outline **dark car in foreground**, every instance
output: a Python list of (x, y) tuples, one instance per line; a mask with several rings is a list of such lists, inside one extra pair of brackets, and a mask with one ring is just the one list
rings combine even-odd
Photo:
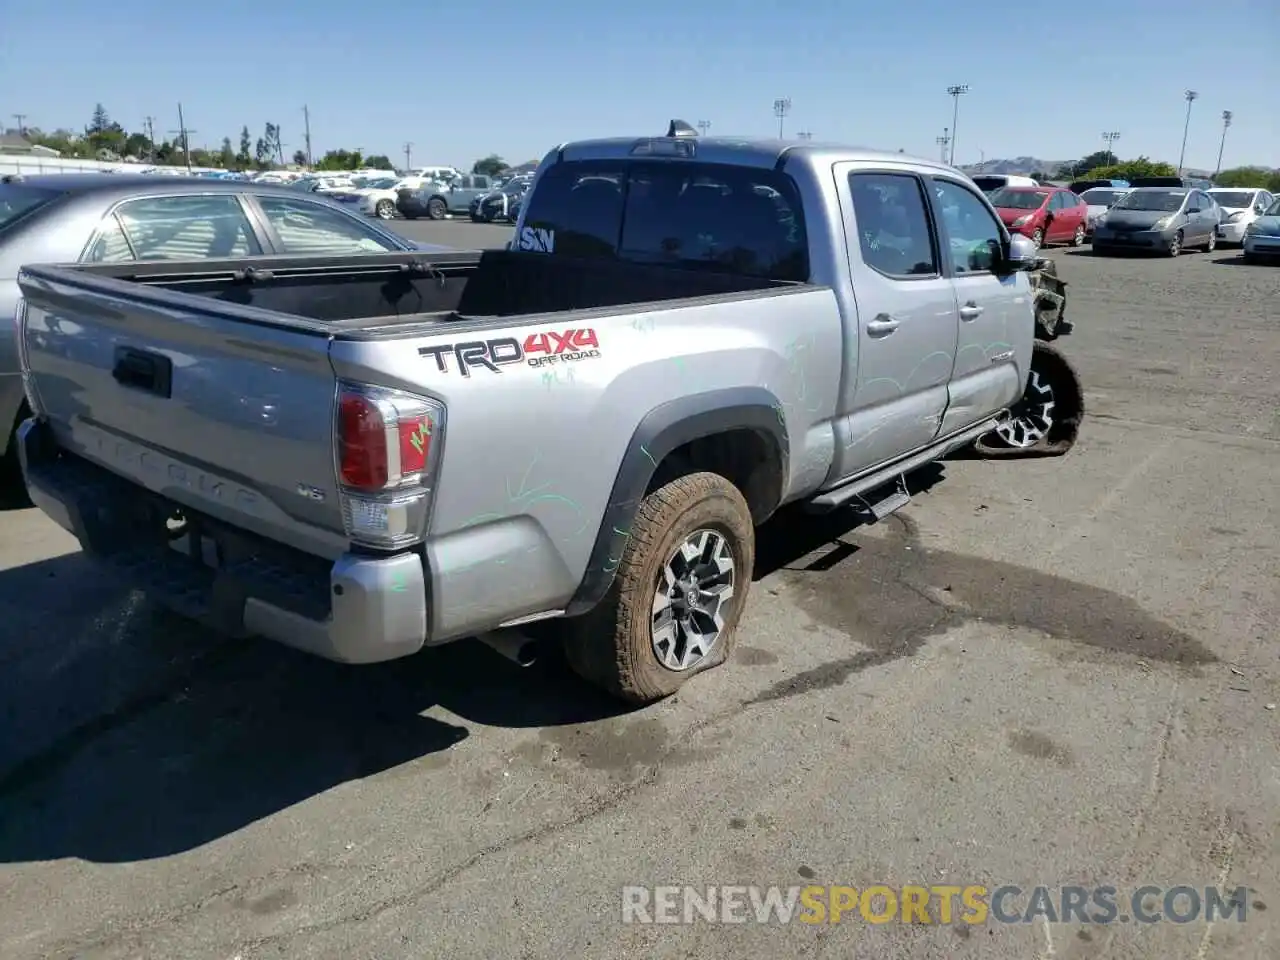
[(1176, 257), (1187, 247), (1200, 246), (1208, 253), (1215, 249), (1221, 212), (1214, 200), (1202, 190), (1189, 188), (1139, 187), (1131, 190), (1117, 201), (1104, 216), (1095, 222), (1093, 244), (1094, 254), (1106, 254), (1125, 249), (1138, 251), (1159, 252)]
[[(384, 253), (445, 247), (424, 247), (385, 230), (327, 199), (292, 188), (242, 181), (139, 175), (68, 174), (0, 177), (0, 317), (13, 318), (19, 297), (17, 275), (24, 264), (44, 263), (194, 260), (279, 255)], [(15, 432), (26, 414), (15, 341), (7, 332), (0, 339), (0, 471), (9, 478), (17, 475)]]

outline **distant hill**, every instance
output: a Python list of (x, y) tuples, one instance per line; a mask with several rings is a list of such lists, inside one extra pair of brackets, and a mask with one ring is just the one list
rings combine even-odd
[(1009, 159), (992, 159), (979, 164), (962, 165), (960, 169), (970, 175), (983, 173), (988, 174), (1021, 174), (1028, 175), (1033, 172), (1040, 171), (1052, 174), (1062, 165), (1074, 161), (1062, 160), (1045, 160), (1030, 156), (1022, 156)]

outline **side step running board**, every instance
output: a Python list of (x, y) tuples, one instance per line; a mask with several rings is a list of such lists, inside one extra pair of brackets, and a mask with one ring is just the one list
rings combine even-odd
[[(994, 418), (975, 425), (919, 452), (812, 498), (804, 507), (810, 512), (819, 513), (830, 511), (847, 504), (907, 473), (919, 468), (974, 440), (993, 429), (998, 421)], [(903, 482), (895, 492), (868, 506), (869, 511), (878, 519), (882, 519), (908, 503), (910, 498)]]

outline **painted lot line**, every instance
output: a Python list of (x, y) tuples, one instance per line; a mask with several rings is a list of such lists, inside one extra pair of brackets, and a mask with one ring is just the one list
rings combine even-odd
[[(916, 479), (922, 492), (897, 518), (857, 531), (786, 515), (763, 534), (761, 572), (733, 662), (661, 706), (625, 716), (550, 665), (521, 673), (481, 649), (461, 645), (397, 664), (351, 671), (264, 645), (224, 645), (95, 580), (67, 550), (67, 541), (33, 512), (5, 514), (0, 538), (0, 618), (18, 630), (0, 646), (0, 955), (111, 957), (602, 957), (877, 956), (1260, 958), (1274, 956), (1280, 798), (1276, 651), (1280, 445), (1236, 428), (1211, 432), (1095, 418), (1077, 450), (1066, 459), (1000, 464), (958, 459)], [(817, 883), (1248, 884), (1257, 903), (1245, 925), (938, 927), (624, 927), (617, 921), (623, 884), (802, 883)], [(1167, 408), (1107, 363), (1108, 342), (1077, 316), (1082, 338), (1068, 345), (1112, 392), (1093, 406), (1110, 415)], [(1189, 380), (1185, 389), (1210, 397), (1213, 384)]]

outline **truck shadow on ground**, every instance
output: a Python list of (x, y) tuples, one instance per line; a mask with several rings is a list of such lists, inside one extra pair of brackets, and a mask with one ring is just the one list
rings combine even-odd
[[(139, 595), (100, 581), (80, 554), (75, 554), (0, 572), (0, 618), (9, 624), (0, 647), (0, 863), (76, 857), (99, 862), (134, 862), (189, 850), (342, 784), (447, 750), (469, 737), (466, 727), (421, 715), (437, 705), (479, 726), (532, 727), (588, 723), (624, 713), (626, 707), (580, 681), (550, 657), (523, 670), (475, 641), (458, 642), (396, 662), (354, 667), (330, 663), (266, 642), (224, 640), (152, 606)], [(421, 790), (431, 791), (430, 772)]]

